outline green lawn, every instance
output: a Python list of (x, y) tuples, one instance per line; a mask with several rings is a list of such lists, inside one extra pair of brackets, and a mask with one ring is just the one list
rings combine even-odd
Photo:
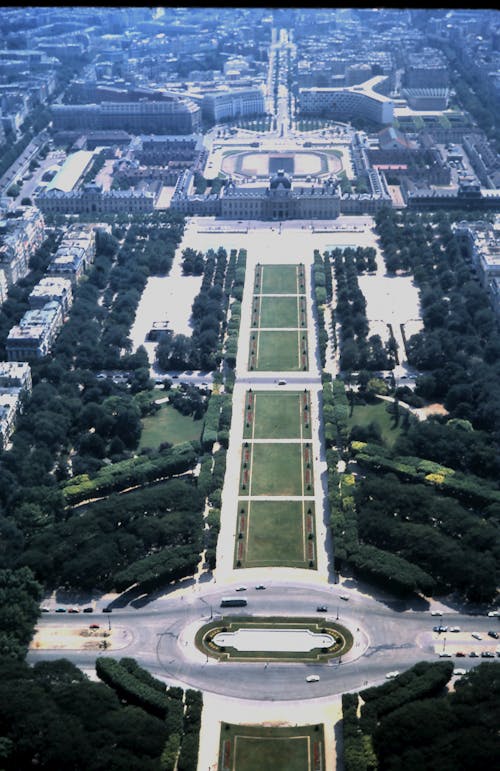
[[(281, 391), (274, 392), (264, 391), (247, 392), (245, 408), (246, 417), (243, 435), (244, 439), (287, 439), (311, 438), (310, 413), (310, 403), (309, 392), (303, 391), (299, 392)], [(309, 409), (304, 410), (305, 404)]]
[(282, 297), (263, 296), (254, 300), (254, 308), (256, 304), (260, 311), (252, 313), (252, 326), (266, 327), (271, 328), (298, 328), (305, 325), (305, 314), (301, 314), (301, 298), (284, 296)]
[(299, 284), (299, 265), (266, 265), (261, 265), (260, 272), (261, 276), (260, 287), (256, 287), (256, 292), (264, 294), (291, 294), (304, 293), (305, 290)]
[[(265, 443), (250, 445), (250, 461), (246, 469), (242, 467), (242, 474), (240, 482), (240, 494), (257, 496), (261, 495), (270, 496), (299, 496), (303, 495), (302, 457), (304, 449), (302, 444), (276, 443)], [(250, 486), (245, 479), (245, 473), (247, 468), (250, 476)]]
[(269, 371), (296, 371), (307, 369), (308, 365), (307, 350), (307, 336), (305, 330), (289, 331), (257, 331), (252, 334), (250, 344), (249, 369)]
[[(372, 422), (377, 423), (381, 431), (384, 443), (390, 448), (399, 436), (401, 432), (400, 426), (394, 427), (394, 419), (387, 411), (388, 402), (379, 399), (375, 404), (361, 405), (355, 405), (352, 414), (348, 419), (348, 426), (350, 430), (354, 425), (367, 426)], [(400, 424), (402, 413), (406, 408), (400, 406)]]
[[(306, 538), (305, 530), (308, 526), (303, 522), (306, 516), (312, 524), (314, 520), (314, 503), (307, 501), (239, 501), (238, 528), (244, 523), (245, 531), (242, 539), (237, 540), (235, 555), (235, 563), (239, 559), (242, 567), (286, 566), (307, 569), (310, 556), (315, 557), (314, 550), (310, 551)], [(243, 541), (241, 549), (238, 545)], [(309, 511), (313, 514), (305, 514)], [(244, 510), (245, 514), (240, 513)]]
[(322, 724), (317, 731), (314, 725), (291, 727), (278, 727), (235, 725), (221, 724), (220, 749), (218, 771), (262, 771), (269, 769), (273, 771), (317, 771), (325, 767), (324, 746), (324, 733)]
[(199, 440), (203, 426), (203, 419), (195, 420), (192, 417), (184, 416), (180, 413), (172, 406), (165, 403), (155, 415), (144, 418), (142, 422), (143, 428), (139, 445), (139, 449), (145, 447), (156, 448), (163, 442), (169, 441), (173, 444), (178, 444), (186, 441)]

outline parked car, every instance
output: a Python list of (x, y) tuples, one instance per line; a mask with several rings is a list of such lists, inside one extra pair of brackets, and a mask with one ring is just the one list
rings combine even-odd
[(257, 590), (264, 590), (267, 588), (264, 585), (260, 584), (258, 585), (256, 585), (255, 588)]
[(349, 601), (349, 597), (346, 595), (339, 595), (339, 599), (343, 600), (344, 601)]
[(434, 616), (441, 616), (443, 615), (441, 611), (439, 611), (433, 610), (435, 611), (431, 611), (431, 615)]
[(310, 675), (306, 677), (306, 681), (309, 682), (316, 682), (320, 680), (320, 677), (317, 675)]
[(73, 608), (73, 607), (68, 609), (68, 613), (78, 613), (80, 612), (79, 609)]
[(101, 625), (93, 623), (95, 624), (89, 624), (89, 629), (99, 629)]
[(473, 651), (472, 650), (469, 654), (469, 657), (474, 657), (472, 658), (479, 657), (479, 654), (477, 652)]
[(489, 651), (482, 651), (481, 653), (481, 657), (484, 658), (494, 658), (494, 653)]
[(247, 587), (245, 586), (238, 586), (235, 591), (237, 592), (246, 591), (247, 589)]
[(399, 671), (393, 671), (389, 672), (385, 675), (386, 679), (392, 679), (398, 676), (399, 675)]
[(458, 669), (454, 669), (453, 674), (455, 676), (460, 676), (465, 675), (467, 671), (466, 670), (461, 668), (456, 668)]
[(448, 652), (444, 651), (443, 651), (439, 653), (439, 657), (445, 658), (444, 657), (448, 658), (452, 656), (452, 654)]
[(112, 613), (112, 608), (108, 607), (106, 607), (102, 609), (103, 614), (104, 613)]
[(95, 610), (91, 607), (86, 607), (83, 609), (83, 613), (93, 613), (93, 610)]
[(464, 657), (467, 655), (464, 652), (460, 651), (459, 651), (455, 653), (456, 658), (457, 657)]
[(435, 626), (433, 627), (433, 631), (437, 633), (442, 633), (447, 631), (449, 627), (440, 625), (439, 626)]
[(459, 632), (461, 631), (460, 627), (456, 626), (452, 626), (454, 627), (450, 627), (449, 631), (454, 633)]
[(499, 637), (499, 633), (493, 630), (489, 630), (487, 634), (491, 637), (495, 639), (498, 639)]
[(328, 607), (325, 605), (319, 605), (321, 606), (317, 606), (316, 611), (319, 612), (326, 612), (328, 611)]
[(474, 632), (472, 633), (471, 633), (473, 638), (478, 639), (476, 640), (481, 640), (482, 638), (482, 636), (478, 633)]
[(64, 613), (66, 612), (66, 608), (58, 607), (60, 608), (56, 608), (56, 613)]

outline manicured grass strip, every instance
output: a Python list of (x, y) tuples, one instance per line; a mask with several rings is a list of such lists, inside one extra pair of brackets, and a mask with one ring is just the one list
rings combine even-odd
[(299, 328), (301, 325), (299, 319), (299, 313), (301, 305), (299, 296), (284, 296), (280, 297), (264, 296), (261, 298), (259, 327), (270, 328)]
[(267, 768), (276, 771), (320, 771), (325, 768), (324, 745), (324, 732), (323, 725), (315, 726), (278, 727), (231, 725), (223, 723), (221, 729), (218, 771), (262, 771)]
[[(303, 461), (302, 457), (303, 449), (302, 444), (274, 443), (258, 443), (243, 448), (242, 472), (240, 482), (240, 495), (291, 496), (302, 496), (304, 486)], [(245, 453), (249, 450), (249, 456)]]
[(313, 506), (300, 501), (253, 501), (244, 503), (240, 501), (238, 507), (238, 535), (236, 543), (235, 564), (240, 563), (239, 567), (285, 566), (304, 568), (309, 568), (308, 552), (309, 548), (306, 530), (310, 528), (314, 529), (314, 515), (305, 515), (308, 510), (313, 511)]
[(191, 417), (183, 415), (171, 405), (165, 403), (156, 414), (144, 418), (142, 422), (142, 430), (139, 448), (148, 447), (156, 449), (162, 443), (168, 441), (175, 445), (186, 441), (199, 440), (203, 426), (203, 419), (195, 420)]
[(308, 370), (307, 336), (305, 330), (288, 331), (260, 331), (252, 333), (250, 344), (249, 369), (264, 371), (295, 371)]
[(246, 397), (245, 408), (244, 439), (282, 439), (286, 438), (295, 439), (311, 439), (310, 413), (310, 395), (308, 391), (299, 392), (279, 391), (275, 392), (267, 391), (248, 391)]
[(266, 265), (257, 266), (255, 273), (254, 290), (255, 294), (301, 294), (305, 292), (305, 280), (304, 267), (302, 264), (296, 265)]

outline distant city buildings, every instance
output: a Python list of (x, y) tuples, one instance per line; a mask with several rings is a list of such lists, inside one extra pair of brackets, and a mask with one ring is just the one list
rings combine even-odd
[(243, 117), (263, 115), (265, 112), (265, 101), (263, 91), (257, 88), (250, 89), (243, 89), (220, 91), (204, 94), (202, 102), (202, 117), (210, 124), (216, 123)]

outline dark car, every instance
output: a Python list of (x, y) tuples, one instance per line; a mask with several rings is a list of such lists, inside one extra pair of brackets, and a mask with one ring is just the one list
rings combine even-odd
[(98, 629), (100, 628), (99, 624), (91, 624), (90, 626), (89, 624), (89, 629)]
[(477, 652), (473, 651), (472, 651), (469, 653), (469, 657), (479, 657), (479, 654)]
[(328, 611), (328, 607), (325, 605), (319, 605), (321, 606), (317, 606), (316, 610), (318, 611), (316, 612), (326, 612)]
[(55, 610), (56, 613), (64, 613), (66, 612), (66, 608), (64, 608), (60, 607)]
[(455, 653), (456, 658), (457, 657), (464, 657), (467, 655), (464, 652), (460, 651), (459, 651)]
[(480, 655), (484, 658), (494, 658), (494, 653), (489, 651), (482, 651)]
[(112, 613), (112, 608), (108, 607), (104, 607), (102, 611), (104, 613)]
[(495, 639), (498, 639), (499, 637), (499, 633), (493, 630), (489, 630), (487, 634), (491, 637)]
[(434, 626), (433, 629), (433, 631), (439, 633), (445, 632), (449, 629), (448, 628), (447, 626)]
[(83, 609), (83, 613), (93, 613), (93, 608), (91, 607), (86, 607)]

